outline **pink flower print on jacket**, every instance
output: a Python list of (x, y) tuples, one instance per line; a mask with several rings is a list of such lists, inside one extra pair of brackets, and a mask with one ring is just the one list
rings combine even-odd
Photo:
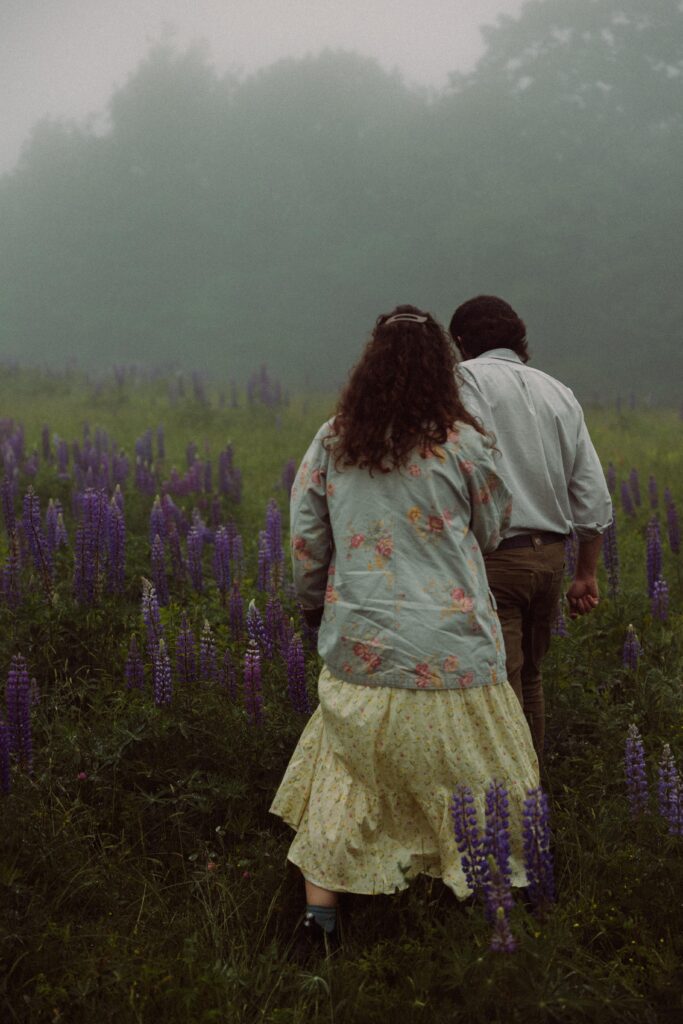
[(474, 601), (472, 597), (466, 594), (464, 590), (459, 588), (454, 588), (450, 591), (451, 603), (450, 611), (459, 612), (472, 612), (474, 605)]
[(366, 671), (369, 673), (376, 671), (381, 667), (382, 661), (381, 657), (373, 651), (372, 646), (359, 641), (354, 644), (353, 649), (354, 654), (366, 663)]
[(389, 559), (393, 553), (393, 541), (391, 537), (387, 536), (384, 536), (379, 538), (375, 546), (375, 550), (382, 558)]
[(351, 538), (349, 544), (350, 547), (356, 549), (360, 548), (363, 544), (365, 540), (365, 535), (362, 533), (355, 533)]
[(442, 517), (438, 515), (429, 515), (428, 520), (428, 527), (431, 532), (436, 533), (442, 532), (444, 528), (444, 521)]
[(458, 682), (460, 687), (465, 688), (472, 686), (474, 679), (474, 674), (472, 670), (468, 672), (463, 674), (459, 677)]
[(415, 463), (411, 463), (408, 467), (408, 471), (411, 476), (416, 478), (421, 476), (422, 471), (420, 467)]
[(454, 655), (449, 655), (444, 659), (443, 666), (444, 671), (448, 673), (454, 673), (458, 668), (460, 663), (460, 659)]

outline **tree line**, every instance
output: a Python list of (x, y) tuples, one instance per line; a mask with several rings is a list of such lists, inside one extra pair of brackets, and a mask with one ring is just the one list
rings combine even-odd
[(262, 360), (294, 386), (329, 387), (344, 378), (377, 314), (402, 301), (425, 306), (447, 321), (455, 305), (476, 293), (493, 292), (507, 298), (527, 321), (534, 364), (561, 376), (587, 400), (633, 389), (661, 400), (675, 400), (682, 367), (678, 334), (683, 308), (679, 276), (683, 95), (683, 11), (676, 0), (529, 0), (516, 19), (506, 18), (486, 31), (486, 52), (472, 74), (456, 75), (439, 94), (412, 86), (357, 53), (327, 51), (309, 58), (284, 60), (246, 78), (218, 75), (200, 47), (182, 51), (157, 45), (110, 101), (106, 131), (49, 120), (37, 125), (15, 171), (0, 179), (0, 345), (6, 357), (54, 363), (73, 358), (92, 367), (121, 362), (169, 363), (241, 378)]

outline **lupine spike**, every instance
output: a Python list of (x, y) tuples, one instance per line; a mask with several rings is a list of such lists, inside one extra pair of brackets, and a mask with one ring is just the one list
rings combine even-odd
[(635, 510), (631, 491), (627, 482), (622, 480), (620, 491), (621, 491), (621, 499), (624, 512), (629, 518), (633, 518), (635, 515)]
[(213, 632), (209, 621), (205, 619), (200, 639), (199, 670), (200, 678), (213, 683), (217, 681), (217, 673), (216, 650)]
[(632, 624), (629, 624), (622, 652), (622, 661), (623, 667), (631, 671), (637, 671), (638, 663), (643, 651), (634, 628)]
[(457, 848), (461, 855), (461, 865), (468, 887), (475, 893), (483, 893), (487, 874), (482, 841), (477, 822), (477, 817), (472, 790), (464, 784), (458, 784), (452, 798), (451, 810), (454, 832)]
[(155, 706), (166, 706), (172, 703), (172, 683), (171, 666), (164, 639), (160, 638), (152, 663), (153, 691)]
[(635, 506), (640, 507), (642, 503), (640, 490), (639, 475), (637, 469), (632, 468), (629, 475), (629, 486)]
[(523, 837), (525, 867), (527, 878), (529, 896), (537, 911), (542, 914), (555, 899), (554, 874), (552, 854), (550, 850), (551, 836), (549, 824), (549, 805), (547, 796), (540, 787), (528, 790), (524, 805), (522, 833)]
[(306, 683), (305, 659), (303, 645), (300, 635), (296, 633), (290, 642), (286, 658), (288, 686), (288, 694), (293, 708), (299, 714), (308, 716), (312, 713)]
[(648, 523), (646, 536), (647, 552), (646, 564), (648, 595), (651, 599), (653, 596), (655, 583), (657, 579), (661, 574), (662, 568), (662, 550), (659, 521), (656, 517), (652, 517)]
[(660, 814), (668, 824), (669, 834), (683, 836), (683, 784), (673, 755), (669, 744), (664, 744), (658, 767), (658, 808)]
[(666, 581), (661, 575), (654, 581), (653, 592), (651, 602), (652, 613), (653, 617), (662, 621), (666, 621), (668, 617), (669, 603), (669, 589)]
[(628, 729), (624, 760), (628, 799), (632, 816), (636, 817), (648, 812), (649, 798), (644, 748), (642, 738), (636, 724), (631, 724)]
[(263, 706), (260, 656), (258, 646), (254, 641), (250, 640), (245, 656), (244, 667), (244, 696), (245, 706), (249, 720), (255, 725), (259, 725), (263, 720)]
[(164, 546), (158, 533), (154, 539), (152, 546), (151, 559), (151, 572), (152, 578), (160, 606), (167, 606), (169, 602), (169, 590)]

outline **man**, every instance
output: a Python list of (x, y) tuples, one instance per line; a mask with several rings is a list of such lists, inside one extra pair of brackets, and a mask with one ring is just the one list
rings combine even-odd
[(489, 583), (497, 605), (505, 642), (508, 678), (523, 707), (540, 761), (544, 738), (544, 700), (540, 665), (550, 643), (551, 630), (562, 588), (566, 538), (573, 528), (579, 541), (575, 577), (567, 593), (571, 617), (588, 613), (598, 604), (597, 563), (603, 534), (612, 520), (611, 501), (600, 462), (586, 428), (581, 407), (569, 389), (545, 373), (527, 366), (529, 358), (525, 325), (512, 308), (500, 298), (480, 295), (459, 306), (451, 319), (450, 332), (464, 360), (459, 366), (462, 403), (493, 434), (500, 453), (499, 473), (514, 497), (511, 523), (496, 551), (485, 556)]

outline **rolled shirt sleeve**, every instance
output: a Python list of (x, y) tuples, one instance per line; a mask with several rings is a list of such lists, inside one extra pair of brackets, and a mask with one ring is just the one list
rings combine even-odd
[(306, 453), (299, 468), (291, 493), (290, 512), (290, 538), (294, 586), (296, 594), (304, 609), (309, 610), (317, 609), (323, 606), (328, 572), (333, 550), (333, 540), (327, 500), (327, 470), (329, 455), (322, 442), (323, 431), (319, 431)]

